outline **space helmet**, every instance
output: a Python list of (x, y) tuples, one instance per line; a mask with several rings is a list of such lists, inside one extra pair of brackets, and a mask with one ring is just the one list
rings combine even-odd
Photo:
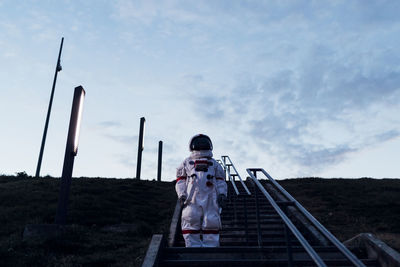
[(209, 136), (202, 134), (197, 134), (190, 139), (189, 146), (189, 150), (192, 151), (208, 150), (212, 150), (213, 148), (212, 142)]

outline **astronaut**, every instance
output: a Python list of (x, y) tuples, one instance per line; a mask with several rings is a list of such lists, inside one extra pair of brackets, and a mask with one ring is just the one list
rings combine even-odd
[[(190, 157), (186, 158), (177, 170), (176, 191), (182, 207), (183, 208), (181, 221), (182, 233), (185, 241), (186, 247), (215, 247), (219, 246), (219, 231), (221, 228), (220, 210), (225, 207), (227, 198), (227, 185), (225, 181), (225, 174), (223, 169), (219, 163), (213, 158), (212, 150), (213, 148), (211, 140), (207, 135), (199, 134), (191, 138), (189, 143)], [(202, 233), (202, 239), (199, 237)]]

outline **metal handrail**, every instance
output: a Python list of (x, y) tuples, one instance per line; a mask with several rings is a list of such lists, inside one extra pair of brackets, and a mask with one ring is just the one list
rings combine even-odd
[(230, 173), (230, 169), (228, 167), (227, 169), (226, 163), (220, 160), (217, 160), (218, 163), (224, 168), (225, 174), (228, 173), (228, 176), (229, 180), (231, 183), (233, 187), (236, 194), (237, 195), (239, 195), (240, 194), (235, 183), (233, 178), (232, 177)]
[[(248, 246), (249, 239), (248, 222), (247, 213), (248, 213), (246, 205), (246, 196), (251, 195), (251, 193), (243, 181), (236, 169), (232, 161), (229, 157), (230, 156), (222, 156), (222, 162), (221, 160), (217, 160), (223, 167), (225, 171), (225, 173), (228, 173), (228, 176), (234, 190), (236, 194), (233, 198), (233, 208), (234, 212), (235, 220), (237, 219), (237, 206), (236, 208), (237, 198), (239, 197), (243, 199), (244, 221), (245, 219), (245, 231), (246, 243)], [(232, 166), (234, 171), (234, 175), (239, 177), (243, 187), (246, 191), (247, 195), (245, 194), (240, 194), (240, 193), (236, 185), (234, 177), (232, 177), (230, 170), (231, 165)], [(232, 201), (232, 192), (230, 198), (230, 201)], [(226, 161), (227, 159), (229, 160), (229, 164), (228, 165)]]
[(334, 236), (316, 219), (294, 198), (280, 185), (263, 169), (247, 169), (247, 172), (255, 170), (257, 171), (261, 171), (271, 182), (288, 200), (293, 202), (294, 204), (300, 211), (328, 240), (330, 240), (335, 247), (338, 248), (341, 253), (356, 266), (366, 266), (349, 250)]
[[(229, 178), (235, 190), (237, 195), (239, 195), (239, 193), (234, 180), (231, 175), (229, 166), (233, 166), (232, 167), (235, 173), (234, 174), (239, 177), (239, 179), (243, 187), (248, 195), (251, 195), (251, 193), (242, 179), (240, 175), (236, 169), (232, 161), (229, 156), (226, 155), (221, 157), (224, 165), (225, 169), (227, 169)], [(229, 161), (229, 163), (226, 162), (227, 158)]]
[(233, 177), (231, 175), (230, 170), (228, 167), (227, 172), (229, 179), (231, 182), (235, 191), (236, 195), (238, 195), (241, 193), (239, 192)]
[[(237, 196), (238, 195), (240, 194), (238, 190), (234, 180), (230, 173), (230, 169), (227, 165), (224, 159), (223, 161), (219, 160), (218, 160), (223, 167), (226, 175), (226, 173), (228, 174), (228, 178), (231, 183), (234, 190)], [(223, 158), (224, 156), (220, 157), (223, 159), (225, 158)]]
[(286, 215), (280, 208), (269, 193), (268, 193), (255, 176), (254, 173), (263, 169), (256, 169), (250, 168), (252, 169), (246, 169), (248, 173), (260, 190), (268, 200), (278, 214), (300, 243), (304, 248), (313, 261), (319, 266), (323, 267), (327, 266), (317, 253), (294, 225), (291, 221)]

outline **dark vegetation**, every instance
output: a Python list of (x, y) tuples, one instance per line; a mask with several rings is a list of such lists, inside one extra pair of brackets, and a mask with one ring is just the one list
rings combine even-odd
[(305, 179), (291, 179), (279, 181), (282, 186), (294, 197), (315, 217), (330, 231), (341, 241), (347, 240), (359, 233), (372, 233), (398, 251), (400, 250), (400, 179), (373, 179), (369, 178), (353, 179), (330, 179), (309, 178)]
[[(72, 225), (67, 233), (56, 239), (22, 241), (22, 234), (26, 224), (53, 224), (58, 197), (59, 179), (49, 177), (37, 179), (29, 176), (22, 172), (14, 176), (0, 176), (0, 266), (140, 266), (152, 234), (167, 231), (176, 201), (174, 184), (170, 182), (140, 181), (129, 179), (78, 178), (72, 181), (68, 220), (68, 224)], [(362, 232), (372, 232), (396, 249), (400, 250), (400, 180), (394, 179), (325, 179), (310, 178), (306, 179), (290, 179), (279, 182), (324, 225), (342, 241)], [(127, 232), (109, 231), (105, 227), (119, 224), (130, 224), (136, 226)]]
[[(132, 179), (117, 179), (83, 178), (73, 179), (71, 189), (68, 218), (68, 224), (72, 225), (71, 229), (58, 239), (22, 241), (22, 234), (26, 224), (53, 224), (57, 205), (59, 189), (59, 179), (51, 178), (32, 178), (22, 175), (15, 177), (0, 176), (0, 266), (140, 266), (153, 232), (158, 233), (166, 231), (176, 202), (173, 184), (169, 182), (139, 181)], [(136, 226), (129, 232), (108, 231), (104, 227), (117, 224), (130, 224)]]

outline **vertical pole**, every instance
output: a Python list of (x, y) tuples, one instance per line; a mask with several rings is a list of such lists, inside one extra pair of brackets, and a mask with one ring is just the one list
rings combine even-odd
[(142, 152), (144, 148), (143, 146), (144, 130), (145, 119), (143, 116), (140, 120), (139, 138), (138, 147), (137, 165), (136, 178), (136, 179), (140, 180), (141, 168), (142, 156)]
[(57, 210), (55, 220), (55, 224), (66, 224), (68, 202), (74, 162), (74, 159), (77, 153), (77, 144), (79, 135), (80, 125), (82, 110), (83, 100), (85, 93), (84, 89), (80, 86), (75, 88), (70, 120), (69, 128), (65, 152), (63, 168), (61, 180), (59, 197)]
[(247, 194), (244, 194), (241, 196), (243, 200), (244, 218), (245, 222), (245, 231), (246, 241), (246, 245), (249, 246), (249, 242), (248, 225), (248, 218), (247, 214), (248, 216), (247, 206), (246, 202)]
[[(294, 266), (293, 263), (293, 255), (291, 243), (290, 236), (290, 231), (287, 225), (285, 223), (284, 225), (284, 232), (287, 246), (288, 262), (288, 266), (290, 267)], [(285, 204), (282, 208), (282, 209), (287, 216), (287, 208), (288, 208)]]
[[(258, 189), (256, 184), (254, 184), (255, 191), (254, 189), (255, 194), (256, 210), (257, 231), (257, 235), (258, 243), (259, 247), (262, 247), (262, 234), (260, 222), (260, 212), (258, 194)], [(257, 177), (257, 175), (256, 171), (253, 171), (254, 177), (258, 178)]]
[(159, 141), (158, 158), (158, 168), (157, 177), (157, 181), (161, 181), (162, 164), (162, 156), (163, 142), (161, 141)]
[[(235, 224), (238, 220), (237, 207), (237, 199), (236, 192), (234, 193), (232, 193), (234, 201), (233, 202), (233, 206), (234, 216)], [(232, 176), (231, 175), (231, 171), (230, 167), (232, 166), (228, 165), (227, 168), (228, 177)], [(232, 180), (233, 182), (231, 182), (233, 190), (234, 192), (234, 188), (233, 186), (234, 184), (234, 180)]]
[(55, 70), (51, 94), (48, 109), (42, 140), (41, 147), (38, 160), (35, 177), (39, 177), (40, 176), (40, 172), (42, 160), (45, 144), (47, 133), (50, 116), (52, 105), (54, 94), (57, 77), (58, 72), (61, 71), (62, 68), (60, 63), (60, 59), (63, 45), (64, 37), (62, 37), (59, 52), (57, 63)]
[(229, 180), (229, 178), (227, 174), (226, 160), (226, 156), (223, 156), (224, 167), (225, 177), (225, 181), (228, 182)]

